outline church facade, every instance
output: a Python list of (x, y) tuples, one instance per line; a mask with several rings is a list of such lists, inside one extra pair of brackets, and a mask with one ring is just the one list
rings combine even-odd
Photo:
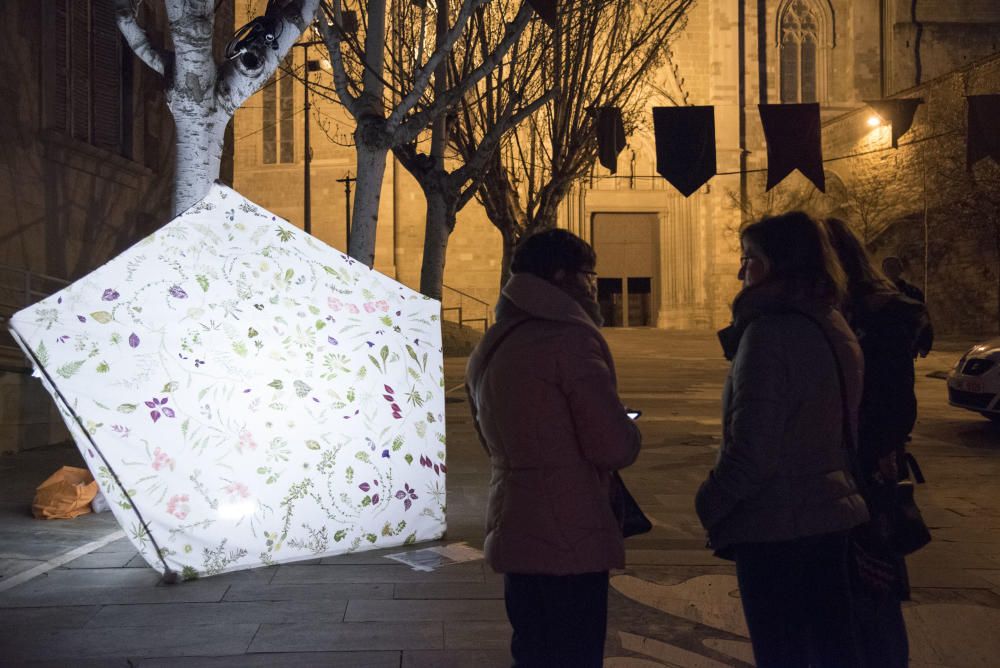
[[(629, 136), (615, 175), (599, 166), (562, 203), (557, 222), (592, 242), (598, 254), (599, 295), (608, 325), (671, 328), (714, 328), (729, 322), (728, 305), (738, 289), (738, 230), (747, 220), (793, 207), (852, 218), (845, 189), (855, 181), (858, 162), (842, 151), (859, 151), (857, 138), (844, 140), (845, 130), (866, 107), (864, 100), (914, 96), (930, 83), (1000, 52), (1000, 4), (987, 0), (701, 0), (690, 12), (686, 27), (669, 46), (669, 56), (649, 88), (647, 120)], [(304, 203), (304, 77), (310, 76), (311, 220), (312, 233), (337, 248), (345, 248), (348, 180), (354, 176), (353, 124), (336, 102), (323, 45), (296, 48), (287, 71), (249, 101), (236, 117), (234, 175), (237, 190), (302, 226)], [(689, 198), (683, 197), (656, 173), (651, 108), (674, 105), (713, 105), (715, 110), (718, 175)], [(821, 107), (829, 187), (824, 196), (796, 173), (765, 194), (766, 148), (756, 105), (816, 101)], [(445, 307), (462, 305), (466, 318), (487, 314), (499, 291), (501, 237), (474, 200), (461, 213), (449, 246), (444, 295)], [(375, 268), (411, 286), (418, 286), (423, 239), (424, 207), (421, 190), (400, 165), (389, 160), (381, 203)], [(906, 257), (912, 278), (921, 279), (926, 262)], [(871, 244), (883, 255), (903, 252), (885, 241)], [(865, 145), (865, 150), (893, 155), (885, 142)], [(916, 126), (926, 121), (927, 108), (917, 112)]]

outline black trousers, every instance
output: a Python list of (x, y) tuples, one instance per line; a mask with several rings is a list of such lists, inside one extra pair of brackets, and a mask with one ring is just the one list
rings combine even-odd
[(506, 574), (504, 578), (506, 611), (513, 630), (511, 645), (513, 665), (519, 668), (598, 668), (602, 667), (607, 620), (608, 571), (562, 576), (520, 574)]
[(737, 577), (744, 611), (758, 668), (850, 668), (860, 665), (854, 632), (851, 593), (847, 564), (848, 533), (839, 532), (782, 542), (741, 544), (736, 546)]
[(868, 668), (906, 668), (909, 664), (909, 651), (908, 638), (900, 600), (894, 596), (874, 597), (855, 591), (853, 600), (859, 646), (864, 664)]

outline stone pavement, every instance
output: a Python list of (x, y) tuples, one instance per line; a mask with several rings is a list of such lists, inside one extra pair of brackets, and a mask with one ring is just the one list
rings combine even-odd
[[(504, 615), (501, 580), (479, 561), (446, 566), (428, 574), (383, 558), (398, 548), (241, 572), (166, 587), (138, 557), (109, 514), (84, 516), (72, 521), (40, 522), (27, 515), (33, 487), (61, 464), (80, 462), (72, 448), (60, 447), (0, 459), (0, 665), (105, 666), (502, 666), (509, 665), (509, 629)], [(628, 539), (628, 569), (613, 575), (605, 667), (621, 668), (746, 666), (752, 661), (731, 565), (709, 554), (692, 508), (692, 495), (714, 459), (719, 441), (719, 398), (726, 369), (712, 334), (633, 329), (607, 331), (619, 368), (621, 394), (626, 403), (643, 410), (644, 449), (637, 464), (623, 474), (630, 488), (656, 525), (650, 534)], [(910, 560), (914, 600), (905, 607), (915, 666), (993, 666), (1000, 651), (1000, 430), (975, 414), (947, 407), (944, 381), (926, 374), (948, 370), (962, 344), (918, 362), (919, 421), (912, 444), (929, 482), (918, 489), (918, 499), (936, 539)], [(449, 527), (446, 543), (463, 541), (480, 548), (489, 464), (476, 441), (460, 389), (448, 403)], [(447, 388), (460, 385), (465, 359), (446, 359)]]

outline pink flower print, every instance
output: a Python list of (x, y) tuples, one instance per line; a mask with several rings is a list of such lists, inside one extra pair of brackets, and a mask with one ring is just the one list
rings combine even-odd
[(368, 302), (363, 305), (364, 310), (368, 313), (374, 313), (375, 311), (375, 304), (371, 302)]
[(152, 464), (152, 468), (158, 471), (166, 467), (173, 471), (174, 467), (175, 461), (158, 447), (154, 451), (154, 456)]
[(353, 314), (357, 314), (360, 312), (357, 306), (353, 304), (347, 304), (347, 309), (349, 313)]
[(388, 302), (385, 300), (378, 300), (375, 304), (377, 309), (383, 312), (388, 312), (389, 308)]
[(330, 296), (332, 297), (328, 297), (328, 307), (334, 311), (340, 311), (344, 306), (342, 302), (338, 298)]
[(118, 299), (120, 295), (117, 291), (111, 288), (109, 288), (103, 291), (102, 298), (103, 301), (114, 301)]
[(154, 423), (158, 421), (162, 415), (171, 418), (175, 418), (175, 413), (172, 408), (166, 406), (168, 400), (167, 396), (161, 399), (155, 397), (150, 401), (144, 401), (145, 405), (151, 409), (150, 416)]
[(229, 495), (232, 500), (245, 499), (250, 496), (250, 492), (248, 488), (244, 483), (239, 482), (235, 482), (225, 486), (225, 492)]
[(404, 485), (404, 490), (400, 490), (396, 492), (395, 497), (404, 501), (404, 510), (408, 510), (412, 505), (412, 501), (417, 499), (418, 497), (413, 489), (407, 484)]
[(185, 494), (180, 495), (175, 495), (170, 498), (167, 505), (167, 512), (177, 518), (182, 520), (186, 518), (190, 511), (189, 496)]
[(256, 450), (257, 445), (251, 433), (245, 429), (242, 429), (239, 435), (239, 443), (237, 448), (240, 453), (243, 453), (244, 448), (251, 451)]

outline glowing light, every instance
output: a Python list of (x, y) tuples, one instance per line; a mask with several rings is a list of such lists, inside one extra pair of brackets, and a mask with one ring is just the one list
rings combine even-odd
[(245, 516), (253, 514), (256, 508), (256, 504), (252, 501), (245, 501), (237, 503), (221, 504), (218, 509), (218, 514), (221, 519), (234, 520), (239, 520)]
[(868, 118), (867, 123), (871, 127), (876, 127), (881, 126), (882, 122), (881, 118), (876, 115), (873, 115)]

